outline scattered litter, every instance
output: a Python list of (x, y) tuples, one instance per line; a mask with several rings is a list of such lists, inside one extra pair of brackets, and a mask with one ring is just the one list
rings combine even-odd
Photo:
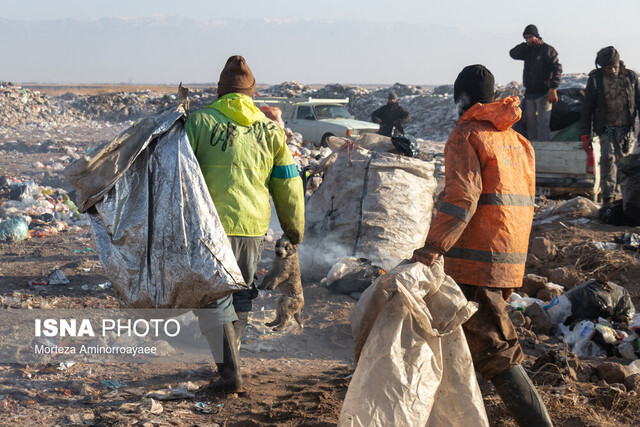
[(66, 277), (62, 271), (58, 269), (55, 270), (49, 274), (48, 279), (48, 284), (51, 285), (60, 285), (69, 284), (70, 282)]
[(0, 241), (5, 242), (15, 242), (27, 239), (29, 236), (29, 232), (28, 225), (25, 219), (21, 216), (17, 216), (9, 220), (0, 222)]
[(105, 380), (101, 381), (101, 384), (105, 386), (107, 388), (113, 390), (119, 389), (127, 386), (126, 385), (126, 384), (122, 382), (117, 380), (113, 380), (109, 379), (110, 380)]
[(618, 250), (619, 249), (619, 245), (615, 243), (611, 242), (593, 242), (593, 245), (598, 249), (604, 251)]
[(84, 253), (93, 252), (93, 249), (91, 247), (87, 247), (81, 250), (74, 250), (73, 253)]
[(101, 291), (105, 291), (106, 290), (111, 289), (112, 286), (110, 282), (105, 282), (97, 285), (97, 290)]
[(89, 285), (85, 284), (81, 286), (81, 289), (84, 291), (88, 291), (89, 289)]
[(154, 391), (149, 393), (146, 397), (152, 398), (163, 401), (169, 400), (190, 399), (195, 398), (195, 394), (190, 392), (186, 387), (179, 387), (177, 388), (163, 389)]
[(67, 362), (61, 362), (57, 368), (58, 370), (62, 371), (67, 369), (75, 365), (75, 362), (71, 361)]
[(39, 281), (31, 280), (28, 282), (30, 286), (44, 286), (48, 285), (48, 282), (46, 281)]
[(634, 250), (638, 251), (636, 250), (640, 249), (640, 236), (636, 233), (630, 233), (628, 232), (624, 234), (622, 241), (625, 249)]
[(145, 398), (139, 402), (127, 403), (123, 403), (119, 408), (119, 412), (132, 413), (145, 413), (158, 414), (162, 413), (164, 409), (161, 403), (153, 399), (149, 399)]

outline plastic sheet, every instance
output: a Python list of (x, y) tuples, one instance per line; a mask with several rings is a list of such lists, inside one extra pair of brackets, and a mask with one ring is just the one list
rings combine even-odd
[(101, 263), (119, 298), (125, 306), (136, 308), (199, 308), (238, 290), (246, 288), (226, 235), (221, 225), (198, 164), (183, 128), (184, 108), (178, 107), (158, 116), (143, 120), (127, 130), (115, 140), (97, 148), (91, 158), (80, 159), (69, 166), (65, 173), (68, 179), (78, 190), (78, 203), (82, 212), (88, 208)]
[(438, 260), (431, 269), (420, 263), (402, 264), (379, 278), (363, 294), (351, 313), (352, 330), (356, 341), (356, 354), (357, 366), (346, 395), (338, 426), (458, 426), (462, 425), (485, 426), (489, 425), (469, 350), (461, 325), (477, 311), (475, 303), (468, 302), (454, 281), (444, 274), (442, 261)]

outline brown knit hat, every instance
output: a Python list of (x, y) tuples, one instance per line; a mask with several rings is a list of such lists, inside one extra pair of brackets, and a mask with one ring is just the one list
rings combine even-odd
[(239, 55), (234, 55), (227, 60), (226, 64), (221, 73), (218, 84), (218, 97), (231, 93), (241, 93), (249, 96), (253, 96), (255, 89), (255, 79), (244, 58)]

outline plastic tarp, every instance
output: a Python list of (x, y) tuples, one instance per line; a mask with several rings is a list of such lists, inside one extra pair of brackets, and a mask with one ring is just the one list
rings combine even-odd
[(402, 260), (410, 257), (414, 249), (423, 246), (429, 229), (433, 207), (433, 194), (436, 184), (434, 177), (434, 163), (413, 158), (367, 150), (352, 142), (346, 142), (319, 166), (324, 172), (323, 182), (308, 200), (305, 209), (305, 241), (301, 248), (301, 263), (306, 277), (315, 278), (324, 277), (337, 260), (347, 257), (366, 258), (388, 271)]
[(356, 354), (357, 366), (347, 392), (339, 420), (338, 426), (489, 426), (488, 421), (469, 350), (461, 325), (477, 311), (476, 303), (468, 302), (454, 281), (444, 273), (442, 261), (438, 260), (432, 268), (419, 263), (404, 263), (379, 278), (363, 294), (351, 313), (352, 330), (356, 341)]
[(66, 178), (77, 190), (79, 207), (89, 213), (101, 263), (122, 304), (134, 308), (199, 308), (236, 291), (246, 288), (228, 240), (217, 214), (198, 164), (183, 127), (184, 109), (180, 106), (153, 117), (139, 121), (115, 139), (96, 148), (90, 155), (71, 164), (65, 171)]

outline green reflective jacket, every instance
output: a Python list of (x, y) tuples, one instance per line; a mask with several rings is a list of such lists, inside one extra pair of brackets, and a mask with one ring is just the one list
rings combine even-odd
[(255, 105), (251, 98), (243, 94), (233, 93), (224, 96), (208, 106), (189, 115), (185, 124), (185, 129), (202, 171), (213, 201), (227, 235), (257, 237), (267, 233), (271, 211), (269, 198), (271, 194), (281, 226), (285, 234), (294, 244), (302, 242), (304, 227), (304, 198), (302, 182), (288, 147), (283, 129), (267, 118)]

